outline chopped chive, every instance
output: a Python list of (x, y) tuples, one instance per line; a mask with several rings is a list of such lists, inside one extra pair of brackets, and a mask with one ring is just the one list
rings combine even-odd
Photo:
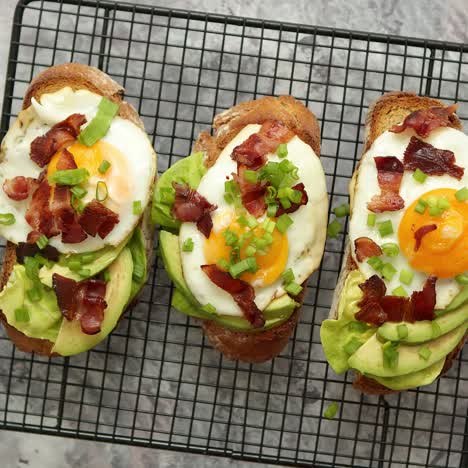
[(251, 231), (247, 231), (243, 233), (242, 233), (239, 239), (238, 243), (239, 247), (242, 247), (246, 242), (247, 241), (251, 239), (253, 235), (253, 232)]
[(243, 175), (246, 181), (253, 184), (257, 182), (258, 180), (258, 175), (256, 171), (246, 169), (245, 171), (244, 169)]
[(290, 202), (289, 198), (283, 197), (285, 198), (280, 198), (279, 200), (282, 207), (287, 210), (288, 209), (292, 206), (291, 201)]
[(417, 168), (413, 175), (414, 180), (415, 180), (420, 183), (424, 183), (427, 178), (427, 175), (422, 171), (418, 168)]
[(398, 350), (399, 342), (394, 342), (388, 341), (382, 345), (384, 367), (391, 368), (395, 368), (398, 363), (399, 354)]
[(232, 231), (228, 229), (223, 232), (223, 237), (224, 235), (226, 245), (231, 246), (233, 246), (237, 244), (239, 240), (238, 236)]
[(430, 357), (432, 353), (430, 349), (426, 346), (423, 346), (418, 352), (419, 356), (423, 359), (427, 361)]
[(437, 206), (429, 206), (429, 215), (435, 217), (436, 217), (440, 216), (443, 212), (443, 210)]
[(468, 275), (466, 274), (460, 274), (455, 276), (455, 279), (459, 284), (466, 285), (468, 284)]
[(254, 257), (248, 257), (234, 264), (229, 266), (229, 271), (232, 277), (237, 278), (241, 274), (247, 271), (254, 272), (258, 269), (256, 261)]
[(396, 269), (389, 263), (385, 263), (382, 268), (381, 273), (383, 277), (389, 281), (392, 280), (392, 279), (396, 272)]
[(87, 277), (91, 275), (91, 270), (89, 269), (80, 269), (78, 272), (79, 275), (83, 277)]
[(437, 205), (440, 209), (445, 210), (451, 207), (449, 200), (445, 197), (440, 197), (437, 202)]
[(392, 223), (389, 219), (384, 221), (376, 223), (381, 237), (384, 237), (393, 233), (394, 232)]
[[(103, 181), (98, 181), (96, 186), (96, 190), (95, 197), (99, 202), (102, 202), (106, 200), (108, 196), (108, 191), (107, 184)], [(140, 214), (138, 213), (133, 213), (136, 214)], [(141, 210), (141, 206), (140, 204), (140, 208)]]
[(442, 331), (439, 324), (435, 321), (433, 321), (431, 322), (432, 332), (432, 339), (434, 339), (438, 337), (442, 334)]
[(414, 276), (414, 272), (410, 271), (411, 270), (402, 269), (400, 272), (399, 278), (400, 282), (401, 282), (406, 285), (410, 285), (413, 280)]
[(92, 252), (88, 253), (86, 253), (81, 256), (81, 263), (86, 264), (93, 262), (96, 258), (96, 254)]
[(390, 257), (396, 257), (399, 253), (400, 252), (398, 244), (394, 243), (385, 243), (381, 245), (381, 248), (385, 255), (389, 256)]
[(217, 310), (216, 309), (212, 304), (208, 303), (203, 306), (202, 305), (202, 310), (208, 313), (212, 314), (216, 314)]
[(271, 233), (267, 232), (266, 231), (263, 235), (263, 239), (266, 241), (267, 245), (271, 245), (273, 241), (273, 237)]
[(136, 215), (140, 215), (142, 212), (142, 208), (141, 201), (139, 200), (135, 200), (133, 203), (133, 214)]
[(15, 217), (13, 214), (9, 213), (3, 213), (5, 214), (0, 214), (0, 225), (11, 225), (15, 223), (16, 221)]
[(355, 337), (351, 337), (344, 346), (343, 349), (348, 355), (352, 355), (353, 354), (362, 346), (363, 342), (357, 338)]
[(340, 222), (339, 222), (335, 219), (328, 225), (327, 232), (327, 236), (330, 238), (337, 238), (338, 234), (342, 231), (343, 227)]
[(283, 158), (287, 156), (288, 154), (287, 144), (283, 143), (277, 146), (276, 155), (277, 153), (278, 157)]
[(429, 196), (426, 200), (427, 203), (429, 207), (437, 206), (437, 197), (433, 196)]
[(71, 192), (76, 198), (80, 199), (84, 197), (87, 193), (87, 190), (82, 187), (78, 186), (74, 186), (71, 188)]
[(284, 287), (285, 291), (293, 296), (297, 296), (302, 290), (303, 289), (301, 285), (300, 285), (294, 281), (292, 281)]
[(229, 270), (229, 266), (230, 266), (228, 261), (223, 258), (222, 258), (218, 260), (217, 265), (224, 270)]
[(247, 226), (251, 229), (253, 229), (258, 226), (258, 222), (256, 218), (254, 216), (250, 215), (246, 217)]
[(80, 214), (83, 212), (85, 204), (84, 206), (84, 204), (80, 199), (73, 194), (72, 193), (71, 200), (71, 204), (72, 206), (75, 210), (77, 212)]
[(49, 182), (61, 185), (71, 186), (80, 184), (86, 181), (89, 177), (89, 173), (86, 168), (78, 168), (75, 169), (58, 170), (48, 177)]
[(15, 309), (15, 321), (18, 322), (29, 322), (30, 318), (29, 313), (26, 307), (24, 306), (18, 307), (20, 308)]
[(182, 247), (182, 251), (187, 252), (191, 252), (193, 251), (194, 243), (192, 239), (192, 238), (188, 237), (184, 242)]
[(369, 213), (367, 217), (367, 225), (370, 227), (374, 227), (376, 223), (376, 214), (372, 213)]
[(24, 259), (25, 271), (28, 278), (34, 281), (37, 280), (38, 276), (38, 269), (39, 267), (38, 262), (35, 258), (31, 257), (25, 257)]
[(288, 284), (295, 280), (295, 276), (293, 271), (292, 268), (288, 268), (287, 270), (282, 273), (282, 278), (285, 283)]
[(458, 190), (455, 194), (457, 201), (462, 202), (467, 201), (468, 199), (468, 188), (466, 187), (461, 188), (463, 189)]
[(288, 194), (289, 199), (292, 203), (297, 204), (298, 204), (301, 202), (302, 198), (303, 195), (301, 191), (293, 189), (290, 189), (290, 191)]
[(103, 274), (103, 278), (105, 282), (109, 282), (111, 278), (110, 275), (110, 273), (108, 269), (104, 270)]
[(26, 294), (28, 298), (31, 302), (38, 302), (42, 297), (42, 293), (40, 288), (35, 286), (35, 287), (32, 288), (26, 291)]
[(337, 403), (336, 402), (332, 402), (325, 410), (323, 414), (323, 416), (327, 419), (332, 419), (336, 416), (338, 409), (339, 408)]
[(119, 109), (119, 105), (103, 97), (99, 103), (98, 110), (95, 116), (87, 126), (80, 133), (78, 137), (79, 142), (89, 147), (105, 136), (108, 131), (112, 121)]
[(246, 248), (245, 253), (245, 255), (249, 257), (254, 256), (256, 252), (256, 247), (252, 245), (250, 245)]
[(268, 204), (267, 211), (267, 216), (271, 217), (275, 217), (278, 209), (278, 205), (276, 204)]
[(350, 214), (350, 208), (349, 204), (346, 203), (334, 208), (334, 210), (333, 210), (336, 217), (344, 217)]
[(392, 290), (392, 295), (402, 297), (408, 297), (407, 291), (402, 286), (398, 286), (398, 287)]
[(70, 270), (73, 271), (77, 271), (81, 269), (81, 261), (77, 259), (73, 259), (75, 260), (70, 260), (67, 265)]
[(111, 166), (110, 162), (106, 160), (103, 160), (100, 165), (98, 169), (98, 170), (100, 174), (105, 174), (107, 171)]
[(36, 244), (40, 250), (44, 249), (48, 244), (49, 240), (46, 235), (41, 235), (37, 241), (36, 240)]
[(424, 200), (420, 199), (416, 205), (414, 209), (417, 213), (422, 214), (425, 212), (427, 205), (427, 204)]
[(278, 218), (276, 223), (276, 227), (283, 235), (293, 223), (292, 219), (288, 214), (284, 213)]
[(375, 271), (380, 272), (382, 269), (384, 265), (383, 261), (377, 256), (373, 256), (368, 259), (367, 262)]
[(263, 223), (263, 227), (264, 231), (271, 234), (274, 231), (276, 224), (275, 222), (268, 218), (266, 218)]
[(406, 324), (401, 324), (397, 325), (397, 332), (399, 339), (404, 339), (408, 337), (408, 328)]

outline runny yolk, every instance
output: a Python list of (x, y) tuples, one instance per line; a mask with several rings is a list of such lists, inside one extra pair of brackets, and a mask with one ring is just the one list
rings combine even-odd
[[(415, 269), (440, 278), (450, 278), (468, 270), (468, 202), (459, 202), (455, 196), (456, 190), (443, 188), (428, 192), (421, 197), (423, 201), (432, 196), (437, 198), (444, 197), (449, 201), (450, 207), (439, 216), (430, 216), (428, 207), (422, 215), (414, 210), (419, 200), (414, 201), (405, 211), (398, 230), (399, 242), (402, 253), (406, 256), (411, 266)], [(435, 224), (437, 228), (423, 236), (419, 249), (415, 251), (415, 239), (414, 234), (420, 227)]]
[[(258, 270), (254, 273), (246, 272), (240, 275), (240, 279), (249, 283), (255, 286), (266, 286), (272, 283), (278, 279), (284, 271), (288, 256), (288, 241), (287, 236), (282, 234), (276, 229), (272, 233), (273, 240), (265, 255), (255, 254)], [(227, 228), (221, 230), (212, 229), (209, 238), (205, 239), (204, 251), (205, 257), (208, 264), (217, 264), (221, 258), (229, 262), (230, 260), (231, 247), (227, 246), (224, 234), (226, 229), (234, 232), (240, 237), (249, 228), (245, 228), (234, 221)], [(260, 226), (254, 229), (254, 236), (261, 238), (263, 235), (263, 230)], [(240, 248), (240, 258), (243, 259), (246, 257), (245, 251), (249, 241), (248, 241)]]

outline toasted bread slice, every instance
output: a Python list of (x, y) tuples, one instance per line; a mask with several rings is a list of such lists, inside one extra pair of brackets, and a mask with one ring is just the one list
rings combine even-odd
[[(22, 109), (16, 121), (21, 125), (24, 117), (24, 111), (30, 107), (32, 98), (38, 99), (43, 94), (55, 92), (67, 86), (73, 89), (85, 89), (105, 97), (119, 104), (119, 116), (132, 122), (141, 128), (145, 128), (134, 107), (123, 100), (124, 94), (124, 89), (106, 74), (97, 68), (77, 63), (68, 63), (54, 66), (43, 71), (33, 79), (25, 94)], [(32, 338), (27, 336), (8, 324), (5, 317), (0, 310), (0, 320), (3, 324), (10, 338), (20, 350), (50, 356), (54, 344), (48, 340)], [(4, 288), (16, 262), (16, 245), (7, 241), (0, 277), (0, 289)], [(144, 213), (140, 225), (144, 238), (147, 258), (150, 265), (153, 248), (153, 235), (154, 229), (150, 221), (151, 204), (149, 204)]]
[[(421, 97), (413, 93), (405, 92), (391, 92), (385, 94), (373, 103), (369, 108), (366, 120), (364, 148), (363, 153), (367, 152), (377, 138), (391, 127), (402, 122), (406, 116), (417, 110), (445, 106), (442, 101), (428, 97)], [(329, 318), (333, 319), (337, 318), (339, 300), (348, 273), (358, 267), (351, 255), (351, 246), (348, 240), (344, 255), (344, 259), (331, 307)], [(353, 386), (364, 393), (380, 395), (398, 392), (387, 388), (369, 377), (357, 373)], [(449, 370), (459, 351), (463, 347), (464, 339), (458, 348), (447, 356), (445, 365), (442, 372), (443, 373)], [(352, 215), (356, 180), (359, 169), (358, 165), (350, 183), (350, 207)], [(462, 130), (462, 125), (457, 115), (451, 115), (450, 120), (450, 127)]]
[[(206, 151), (205, 163), (208, 168), (214, 164), (224, 147), (248, 124), (261, 124), (267, 120), (275, 119), (281, 121), (290, 128), (293, 132), (313, 149), (316, 155), (320, 156), (320, 132), (318, 123), (314, 115), (300, 102), (289, 96), (266, 97), (253, 101), (243, 102), (216, 116), (213, 125), (215, 136), (203, 131), (199, 136), (194, 146), (194, 151)], [(287, 344), (298, 322), (300, 306), (298, 307), (287, 321), (279, 326), (262, 332), (252, 333), (232, 330), (222, 326), (213, 321), (203, 321), (203, 330), (212, 345), (230, 359), (253, 363), (264, 362), (270, 360), (280, 353)], [(294, 299), (302, 305), (303, 299), (303, 293)], [(323, 245), (326, 237), (326, 219), (323, 231)], [(307, 280), (303, 284), (304, 292)]]

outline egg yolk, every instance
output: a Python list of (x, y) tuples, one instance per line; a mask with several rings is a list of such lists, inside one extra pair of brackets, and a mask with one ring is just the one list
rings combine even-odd
[[(245, 272), (240, 275), (240, 279), (249, 283), (255, 286), (265, 286), (270, 284), (277, 280), (281, 275), (284, 272), (288, 256), (288, 241), (287, 236), (282, 234), (276, 229), (272, 232), (273, 241), (267, 250), (265, 255), (255, 254), (258, 269), (255, 273)], [(220, 230), (212, 229), (209, 238), (205, 239), (204, 251), (205, 257), (208, 264), (216, 264), (219, 260), (223, 259), (229, 262), (230, 260), (231, 247), (226, 244), (224, 233), (226, 229)], [(248, 230), (234, 221), (226, 228), (239, 236)], [(252, 231), (255, 237), (262, 238), (264, 232), (260, 225)], [(246, 241), (240, 249), (240, 257), (242, 261), (246, 256), (245, 252), (249, 241)]]
[[(90, 147), (77, 142), (66, 148), (73, 156), (76, 164), (78, 168), (86, 168), (91, 177), (95, 177), (106, 182), (108, 188), (109, 196), (113, 197), (116, 201), (128, 199), (131, 195), (129, 183), (128, 170), (126, 160), (123, 154), (114, 146), (102, 140), (100, 140)], [(56, 167), (60, 156), (60, 150), (52, 158), (48, 166), (48, 176), (52, 175), (57, 169)], [(111, 165), (103, 175), (98, 170), (103, 161), (108, 161)]]
[[(414, 210), (419, 201), (417, 200), (409, 206), (404, 214), (399, 227), (398, 234), (401, 251), (407, 258), (411, 266), (416, 270), (441, 278), (450, 278), (468, 270), (468, 202), (458, 202), (455, 196), (456, 190), (443, 188), (428, 192), (420, 198), (425, 201), (430, 197), (445, 198), (449, 201), (450, 207), (442, 212), (439, 216), (431, 216), (427, 207), (422, 214)], [(437, 225), (436, 229), (423, 236), (419, 249), (415, 250), (416, 240), (414, 234), (419, 228), (429, 225)]]

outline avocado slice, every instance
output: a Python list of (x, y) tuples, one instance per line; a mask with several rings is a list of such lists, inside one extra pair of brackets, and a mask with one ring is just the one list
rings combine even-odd
[[(453, 330), (468, 320), (468, 305), (462, 307), (457, 310), (445, 314), (438, 317), (432, 321), (427, 320), (410, 323), (403, 322), (399, 323), (395, 323), (387, 322), (380, 327), (377, 332), (380, 337), (387, 341), (399, 341), (407, 343), (421, 343), (432, 340)], [(408, 334), (406, 338), (400, 339), (398, 335), (398, 326), (403, 324), (407, 326)]]
[[(377, 335), (374, 335), (351, 356), (348, 361), (349, 366), (364, 374), (371, 374), (380, 377), (394, 377), (413, 373), (429, 367), (449, 354), (457, 345), (463, 337), (467, 329), (467, 324), (465, 323), (452, 331), (422, 345), (411, 345), (407, 344), (398, 346), (399, 356), (397, 365), (393, 368), (385, 367), (383, 361), (383, 356), (382, 343), (378, 340)], [(426, 361), (418, 354), (423, 346), (429, 348), (431, 354)]]
[(448, 305), (445, 309), (436, 311), (436, 315), (441, 315), (446, 313), (451, 312), (465, 305), (468, 300), (468, 285), (467, 285), (458, 293)]
[(101, 331), (95, 335), (87, 335), (82, 332), (80, 323), (77, 320), (71, 321), (64, 319), (52, 351), (63, 356), (68, 356), (87, 351), (95, 346), (109, 335), (115, 327), (129, 300), (132, 286), (133, 261), (131, 253), (128, 248), (124, 248), (114, 262), (110, 265), (109, 270), (110, 279), (107, 284), (105, 299), (107, 303), (102, 324)]
[(190, 303), (196, 307), (200, 307), (199, 303), (193, 295), (185, 281), (183, 274), (179, 242), (179, 236), (164, 230), (160, 231), (159, 241), (160, 251), (162, 256), (166, 271), (170, 278), (177, 288), (185, 297)]
[(443, 358), (428, 367), (419, 371), (405, 375), (394, 377), (380, 377), (372, 375), (367, 376), (371, 378), (388, 388), (400, 391), (427, 385), (429, 385), (437, 379), (441, 372), (445, 362), (445, 358)]
[(182, 292), (177, 289), (174, 289), (173, 293), (171, 305), (176, 309), (188, 315), (198, 319), (205, 320), (212, 320), (214, 317), (214, 315), (204, 311), (200, 308), (193, 305), (186, 297)]

